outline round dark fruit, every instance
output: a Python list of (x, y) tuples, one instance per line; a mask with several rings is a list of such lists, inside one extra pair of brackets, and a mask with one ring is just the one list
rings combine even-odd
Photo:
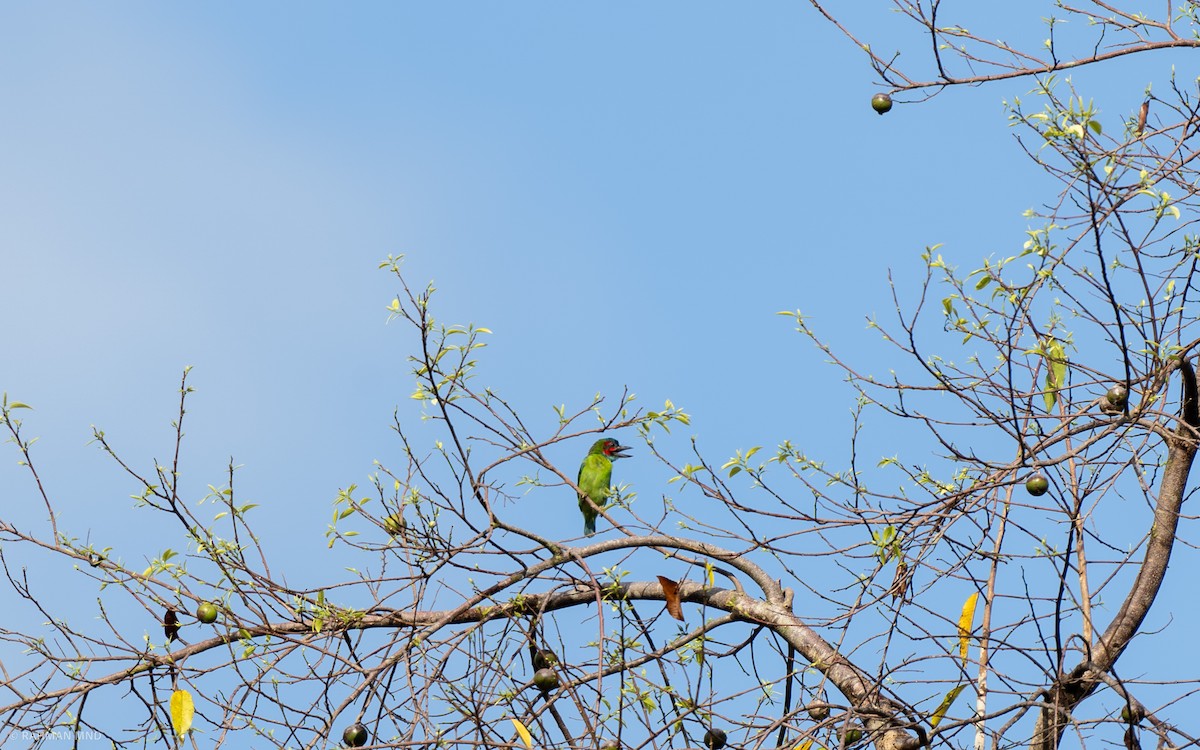
[(882, 115), (890, 111), (893, 105), (891, 97), (885, 93), (876, 93), (871, 100), (871, 106), (878, 114)]
[(369, 738), (369, 734), (365, 726), (360, 722), (356, 722), (344, 730), (342, 737), (344, 744), (350, 747), (361, 747), (367, 744)]
[(402, 515), (398, 514), (392, 514), (383, 519), (383, 525), (384, 529), (389, 535), (394, 536), (401, 535), (406, 527), (406, 522)]
[(218, 619), (219, 611), (215, 604), (208, 602), (204, 602), (199, 605), (196, 612), (196, 616), (199, 621), (204, 624), (212, 624)]
[(546, 649), (539, 649), (534, 651), (532, 659), (533, 667), (536, 670), (544, 669), (555, 666), (559, 664), (559, 660), (557, 656), (553, 651)]
[(1128, 389), (1123, 385), (1118, 384), (1113, 386), (1106, 392), (1105, 399), (1109, 405), (1118, 409), (1124, 408), (1128, 400)]
[(1028, 478), (1025, 484), (1026, 489), (1028, 493), (1034, 496), (1040, 496), (1046, 494), (1049, 488), (1049, 483), (1047, 478), (1040, 474), (1035, 474)]
[(559, 685), (559, 678), (555, 670), (548, 668), (543, 668), (536, 671), (533, 680), (535, 686), (543, 693), (547, 693), (552, 690), (556, 689)]
[(815, 721), (822, 721), (828, 718), (830, 714), (830, 708), (828, 704), (818, 700), (814, 700), (807, 705), (807, 711), (811, 719)]
[(1129, 707), (1130, 706), (1126, 705), (1121, 708), (1121, 720), (1127, 723), (1133, 722), (1139, 724), (1143, 716), (1142, 712), (1139, 708), (1135, 708), (1132, 714)]
[(711, 750), (719, 750), (726, 746), (727, 738), (726, 732), (720, 729), (710, 729), (705, 732), (703, 740), (703, 745)]
[(851, 726), (852, 727), (844, 727), (839, 730), (839, 735), (844, 741), (846, 745), (851, 745), (859, 742), (862, 738), (862, 731), (860, 728)]

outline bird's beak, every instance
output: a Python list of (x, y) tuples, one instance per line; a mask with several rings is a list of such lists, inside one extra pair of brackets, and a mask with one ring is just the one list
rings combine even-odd
[(626, 458), (630, 456), (625, 452), (633, 449), (629, 446), (618, 445), (612, 452), (610, 455), (610, 459)]

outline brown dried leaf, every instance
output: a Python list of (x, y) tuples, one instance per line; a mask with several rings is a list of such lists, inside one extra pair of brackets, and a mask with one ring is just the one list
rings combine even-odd
[(1127, 750), (1141, 750), (1141, 745), (1135, 729), (1131, 727), (1125, 730), (1124, 735), (1124, 743)]
[(907, 564), (902, 558), (898, 563), (893, 581), (889, 589), (893, 602), (899, 598), (908, 601), (908, 591), (911, 580), (911, 575)]
[(172, 609), (168, 608), (165, 613), (163, 622), (164, 632), (167, 639), (168, 643), (177, 639), (179, 631), (178, 616), (176, 612)]
[(667, 612), (674, 618), (683, 622), (683, 617), (677, 583), (660, 575), (657, 578), (664, 592)]

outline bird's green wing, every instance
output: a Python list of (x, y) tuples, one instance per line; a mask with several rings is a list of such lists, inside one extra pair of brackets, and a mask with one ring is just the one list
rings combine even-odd
[[(589, 454), (584, 460), (580, 468), (577, 480), (577, 485), (597, 507), (603, 507), (606, 503), (611, 482), (612, 464), (608, 458), (602, 455), (594, 454)], [(579, 505), (585, 521), (585, 534), (590, 535), (595, 532), (596, 513), (583, 498), (579, 498)]]

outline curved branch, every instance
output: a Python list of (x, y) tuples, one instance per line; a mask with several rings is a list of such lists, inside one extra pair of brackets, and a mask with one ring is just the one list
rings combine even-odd
[(1168, 443), (1168, 455), (1148, 537), (1145, 556), (1130, 590), (1113, 620), (1095, 645), (1091, 647), (1092, 654), (1068, 672), (1059, 676), (1046, 694), (1033, 734), (1031, 750), (1054, 750), (1070, 722), (1070, 713), (1102, 683), (1100, 675), (1111, 670), (1142, 624), (1161, 588), (1174, 545), (1180, 510), (1185, 494), (1186, 484), (1197, 450), (1197, 434), (1200, 429), (1200, 420), (1195, 371), (1188, 361), (1182, 359), (1179, 363), (1184, 388), (1180, 421)]
[[(678, 592), (680, 600), (729, 613), (734, 620), (762, 625), (776, 632), (837, 688), (863, 717), (880, 750), (914, 750), (920, 741), (904, 731), (899, 706), (882, 695), (877, 684), (791, 610), (791, 592), (775, 586), (759, 599), (736, 589), (710, 588), (694, 582), (680, 582)], [(407, 628), (433, 630), (455, 625), (479, 624), (594, 604), (597, 596), (594, 587), (582, 584), (572, 590), (539, 594), (526, 594), (498, 606), (477, 606), (448, 611), (410, 610), (364, 615), (340, 628), (327, 626), (322, 635), (337, 639), (342, 632), (380, 628)], [(1, 715), (33, 702), (59, 700), (73, 694), (87, 693), (98, 686), (116, 684), (155, 667), (181, 664), (187, 657), (241, 640), (267, 636), (313, 637), (311, 622), (282, 622), (269, 625), (244, 628), (240, 635), (234, 628), (224, 635), (187, 645), (167, 655), (146, 657), (142, 662), (98, 678), (92, 678), (52, 693), (44, 693), (0, 708)], [(632, 600), (665, 601), (667, 596), (658, 582), (632, 582), (604, 586), (601, 598), (610, 601)], [(695, 548), (696, 542), (666, 537), (650, 537), (633, 541), (650, 542), (657, 546)], [(410, 644), (417, 644), (421, 638), (412, 638)]]

